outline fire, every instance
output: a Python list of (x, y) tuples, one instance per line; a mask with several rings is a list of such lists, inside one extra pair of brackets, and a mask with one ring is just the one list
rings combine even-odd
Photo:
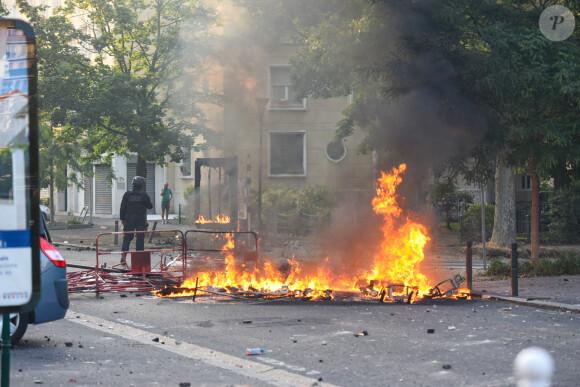
[[(433, 296), (432, 289), (427, 278), (420, 271), (420, 265), (424, 258), (424, 248), (429, 239), (425, 226), (412, 220), (408, 214), (399, 206), (396, 192), (406, 168), (405, 163), (387, 173), (383, 172), (377, 182), (376, 195), (372, 203), (375, 212), (383, 218), (382, 234), (383, 238), (379, 251), (373, 255), (370, 267), (360, 267), (357, 271), (341, 272), (332, 265), (332, 257), (317, 261), (314, 269), (293, 259), (288, 261), (283, 270), (272, 262), (259, 260), (253, 265), (237, 260), (234, 241), (232, 234), (227, 234), (227, 241), (222, 249), (226, 266), (224, 271), (210, 271), (194, 273), (194, 277), (185, 280), (176, 292), (157, 292), (159, 296), (177, 297), (195, 294), (197, 289), (203, 292), (229, 292), (235, 294), (259, 294), (265, 297), (288, 294), (311, 298), (320, 297), (326, 299), (332, 298), (332, 291), (356, 292), (366, 297), (394, 299), (400, 297), (407, 299), (411, 302), (414, 297)], [(229, 217), (218, 217), (215, 222), (229, 222)], [(200, 217), (198, 223), (209, 222)]]
[(426, 277), (420, 273), (420, 265), (424, 258), (424, 248), (429, 239), (425, 226), (413, 221), (407, 216), (402, 217), (402, 211), (397, 202), (396, 188), (402, 181), (401, 175), (406, 171), (406, 164), (401, 164), (398, 168), (394, 168), (390, 174), (382, 173), (379, 179), (375, 197), (372, 203), (375, 212), (383, 217), (384, 223), (382, 229), (384, 238), (381, 246), (381, 250), (374, 258), (374, 268), (367, 276), (368, 280), (382, 281), (391, 284), (402, 284), (409, 287), (416, 287), (421, 294), (430, 291), (430, 286)]
[(216, 220), (208, 219), (207, 219), (202, 215), (201, 214), (195, 222), (196, 223), (202, 224), (215, 223), (227, 224), (231, 222), (231, 218), (229, 216), (225, 215), (217, 215), (215, 219)]
[(181, 286), (182, 292), (164, 295), (168, 297), (178, 297), (194, 295), (197, 282), (198, 288), (210, 286), (214, 288), (256, 293), (278, 293), (282, 289), (287, 289), (287, 292), (306, 291), (312, 298), (323, 295), (329, 297), (327, 292), (331, 281), (325, 280), (329, 275), (323, 267), (319, 269), (317, 275), (312, 277), (301, 275), (301, 268), (296, 260), (288, 260), (289, 269), (287, 273), (283, 272), (275, 267), (273, 263), (267, 261), (262, 263), (252, 271), (246, 270), (248, 265), (236, 261), (234, 254), (235, 245), (233, 239), (233, 234), (229, 233), (226, 236), (226, 242), (222, 249), (225, 253), (226, 267), (224, 271), (196, 272), (196, 277), (185, 280)]

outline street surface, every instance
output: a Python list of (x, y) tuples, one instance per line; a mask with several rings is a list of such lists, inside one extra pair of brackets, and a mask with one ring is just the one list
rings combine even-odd
[[(11, 386), (271, 386), (514, 386), (517, 382), (513, 370), (513, 360), (520, 351), (531, 346), (539, 346), (548, 350), (554, 358), (556, 371), (551, 383), (555, 386), (576, 386), (580, 376), (577, 366), (580, 355), (580, 313), (487, 299), (461, 300), (424, 300), (416, 304), (390, 304), (352, 299), (329, 301), (303, 301), (298, 299), (248, 300), (202, 296), (181, 298), (158, 298), (149, 293), (105, 293), (97, 297), (92, 293), (70, 294), (71, 306), (65, 320), (30, 327), (22, 342), (11, 351)], [(95, 266), (94, 242), (96, 233), (111, 231), (109, 226), (81, 231), (60, 229), (52, 234), (69, 265)], [(521, 282), (520, 295), (578, 304), (580, 277), (550, 279), (549, 298), (533, 288), (537, 281)], [(450, 255), (439, 254), (441, 261), (456, 264), (448, 273), (461, 273), (461, 253), (456, 248)], [(476, 283), (475, 287), (484, 292), (510, 289), (497, 281)], [(265, 352), (257, 356), (246, 356), (246, 348), (263, 348)], [(105, 256), (108, 268), (119, 258)]]
[[(192, 386), (277, 385), (403, 386), (506, 386), (516, 384), (512, 369), (513, 360), (519, 351), (534, 344), (550, 351), (555, 360), (556, 368), (553, 386), (574, 386), (578, 378), (577, 363), (580, 353), (580, 314), (531, 308), (502, 302), (478, 300), (433, 300), (412, 305), (359, 302), (279, 300), (251, 301), (224, 301), (209, 297), (162, 299), (149, 295), (107, 293), (96, 299), (94, 294), (71, 294), (71, 308), (65, 320), (45, 325), (31, 326), (22, 344), (12, 351), (12, 383), (16, 386), (40, 383), (47, 385), (67, 385), (72, 378), (78, 386), (149, 385), (179, 386), (183, 382)], [(258, 356), (246, 356), (246, 348), (265, 348), (265, 354)], [(356, 336), (365, 330), (369, 335)]]

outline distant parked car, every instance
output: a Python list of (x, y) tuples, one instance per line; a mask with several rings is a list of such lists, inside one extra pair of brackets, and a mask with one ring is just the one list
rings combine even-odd
[[(51, 237), (45, 224), (44, 217), (40, 216), (40, 246), (41, 252), (40, 256), (41, 278), (41, 296), (38, 304), (33, 311), (26, 313), (10, 313), (10, 328), (12, 345), (17, 344), (21, 339), (25, 333), (29, 324), (39, 324), (64, 318), (69, 305), (68, 287), (66, 275), (66, 263), (64, 258), (52, 243)], [(0, 333), (3, 322), (2, 319), (0, 319)]]

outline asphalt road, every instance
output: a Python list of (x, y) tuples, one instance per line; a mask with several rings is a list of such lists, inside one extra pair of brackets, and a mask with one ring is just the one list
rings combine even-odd
[[(513, 386), (517, 382), (513, 372), (513, 360), (523, 348), (538, 346), (548, 349), (554, 358), (556, 371), (551, 381), (554, 386), (575, 386), (580, 377), (577, 364), (580, 353), (580, 314), (523, 306), (492, 300), (430, 300), (411, 305), (359, 301), (239, 300), (198, 297), (194, 303), (191, 298), (161, 299), (149, 294), (129, 294), (107, 293), (98, 298), (90, 294), (71, 294), (71, 307), (65, 320), (30, 327), (21, 344), (11, 351), (11, 386), (188, 386), (316, 386)], [(95, 266), (95, 251), (78, 249), (82, 245), (92, 246), (91, 238), (84, 235), (76, 241), (76, 247), (67, 247), (64, 241), (74, 236), (68, 232), (60, 235), (60, 248), (69, 264)], [(260, 356), (246, 356), (246, 348), (262, 348), (266, 351)], [(118, 257), (103, 256), (109, 266), (117, 262)]]
[[(356, 301), (301, 301), (297, 300), (233, 301), (199, 296), (195, 302), (190, 299), (162, 299), (149, 295), (107, 293), (98, 299), (92, 294), (71, 294), (71, 308), (65, 320), (30, 328), (22, 345), (12, 351), (11, 381), (14, 386), (42, 384), (51, 386), (70, 385), (72, 379), (77, 386), (157, 385), (174, 386), (189, 382), (191, 386), (268, 385), (414, 386), (507, 386), (516, 384), (512, 369), (515, 356), (524, 348), (535, 345), (545, 348), (553, 354), (557, 370), (552, 381), (554, 386), (574, 386), (578, 379), (577, 360), (580, 356), (580, 315), (483, 300), (433, 300), (416, 304), (385, 304)], [(265, 353), (259, 356), (246, 356), (246, 348), (265, 348)], [(365, 330), (369, 335), (356, 336)]]

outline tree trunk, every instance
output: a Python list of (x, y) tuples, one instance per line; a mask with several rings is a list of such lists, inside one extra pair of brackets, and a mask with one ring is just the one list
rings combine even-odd
[(515, 197), (514, 174), (510, 167), (505, 166), (499, 155), (496, 160), (495, 183), (495, 201), (494, 224), (490, 242), (506, 247), (509, 246), (516, 241), (516, 218)]
[(536, 172), (536, 161), (534, 153), (532, 151), (528, 168), (528, 173), (531, 178), (532, 191), (531, 224), (531, 260), (535, 265), (539, 260), (539, 184), (539, 178)]
[(538, 262), (539, 258), (539, 207), (539, 179), (537, 174), (533, 173), (531, 176), (532, 189), (531, 226), (531, 259), (534, 264)]

